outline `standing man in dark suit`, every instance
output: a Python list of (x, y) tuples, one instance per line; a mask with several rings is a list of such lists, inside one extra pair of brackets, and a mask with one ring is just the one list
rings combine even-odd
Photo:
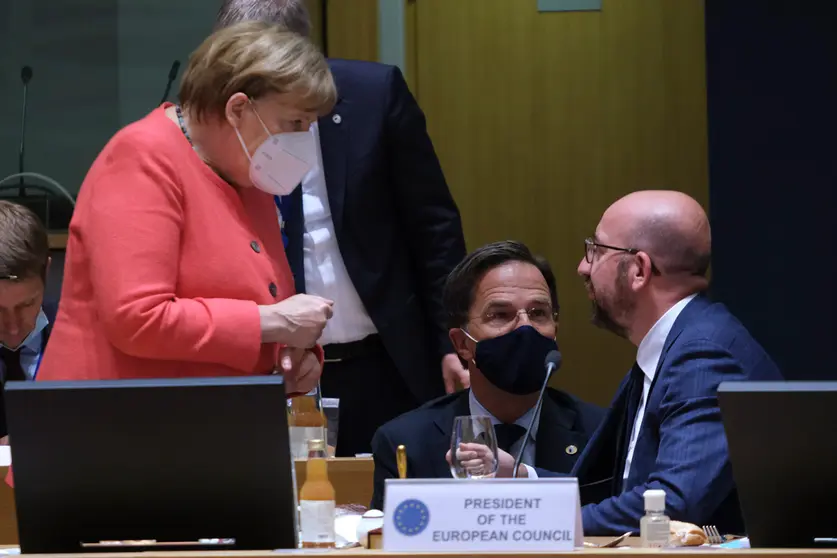
[[(25, 207), (6, 201), (0, 201), (0, 379), (3, 387), (7, 381), (19, 381), (34, 380), (55, 318), (57, 304), (44, 301), (45, 280), (50, 260), (47, 233), (35, 214)], [(3, 394), (0, 390), (0, 443), (7, 443), (7, 430)]]
[[(619, 388), (607, 416), (581, 456), (572, 474), (578, 477), (581, 489), (583, 525), (586, 535), (619, 534), (639, 530), (640, 518), (644, 515), (643, 494), (646, 489), (662, 489), (667, 493), (666, 506), (670, 518), (700, 525), (716, 525), (722, 533), (741, 533), (743, 528), (717, 396), (717, 387), (724, 381), (783, 379), (774, 362), (725, 306), (706, 297), (711, 238), (708, 217), (697, 202), (683, 193), (670, 191), (640, 191), (620, 199), (605, 212), (593, 236), (585, 241), (585, 255), (577, 270), (584, 280), (594, 308), (593, 321), (638, 346), (636, 363)], [(510, 456), (502, 456), (501, 466), (508, 475)], [(550, 475), (547, 471), (537, 470), (538, 475)]]
[[(541, 258), (532, 255), (525, 245), (510, 240), (487, 245), (468, 255), (451, 273), (445, 286), (444, 299), (451, 339), (459, 355), (469, 364), (471, 389), (446, 396), (399, 417), (380, 428), (373, 439), (373, 453), (375, 462), (373, 508), (382, 509), (386, 478), (397, 478), (396, 447), (406, 445), (409, 478), (451, 478), (451, 470), (445, 454), (450, 448), (453, 423), (456, 416), (477, 415), (490, 417), (501, 449), (516, 455), (519, 451), (545, 377), (544, 361), (548, 352), (557, 348), (555, 341), (558, 325), (558, 300), (555, 279), (549, 264)], [(559, 472), (569, 472), (589, 438), (604, 416), (604, 410), (555, 389), (549, 389), (525, 450), (522, 462), (526, 468), (536, 466)]]
[[(299, 291), (319, 295), (334, 301), (334, 314), (320, 340), (326, 354), (321, 384), (323, 396), (340, 398), (337, 456), (348, 456), (369, 452), (371, 439), (376, 429), (388, 420), (446, 392), (453, 392), (456, 380), (468, 387), (468, 375), (448, 341), (441, 304), (442, 286), (447, 275), (466, 253), (459, 213), (448, 188), (425, 126), (425, 119), (398, 68), (376, 63), (331, 59), (329, 63), (340, 95), (334, 110), (309, 129), (319, 147), (318, 162), (292, 194), (277, 200), (289, 262)], [(248, 20), (260, 20), (279, 24), (308, 37), (311, 25), (303, 0), (225, 0), (218, 15), (217, 28)]]

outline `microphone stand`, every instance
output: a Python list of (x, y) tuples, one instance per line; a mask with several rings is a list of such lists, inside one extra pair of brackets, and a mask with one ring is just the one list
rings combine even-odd
[(542, 385), (533, 414), (531, 418), (515, 460), (511, 478), (517, 478), (519, 469), (525, 449), (529, 439), (536, 420), (539, 418), (543, 402), (545, 392), (552, 374), (556, 367), (554, 362), (547, 363), (546, 376)]
[(170, 93), (171, 87), (177, 76), (179, 70), (180, 64), (180, 60), (175, 60), (172, 65), (169, 72), (168, 77), (167, 83), (164, 91), (163, 96), (159, 104), (163, 104), (167, 99)]
[(19, 181), (19, 197), (26, 197), (26, 190), (24, 182), (25, 143), (26, 121), (27, 111), (28, 83), (32, 76), (32, 69), (28, 66), (24, 66), (21, 71), (21, 78), (23, 85), (22, 115), (21, 118), (21, 132), (19, 150), (18, 167), (18, 171), (21, 175)]

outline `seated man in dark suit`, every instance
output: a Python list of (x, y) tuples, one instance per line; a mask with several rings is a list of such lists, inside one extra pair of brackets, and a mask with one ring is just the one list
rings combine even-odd
[[(722, 533), (741, 533), (743, 528), (717, 396), (718, 385), (724, 381), (783, 379), (771, 358), (724, 305), (710, 300), (704, 293), (708, 286), (706, 276), (710, 261), (710, 228), (706, 214), (696, 201), (682, 193), (669, 191), (641, 191), (618, 200), (604, 214), (593, 237), (585, 241), (586, 252), (578, 267), (594, 306), (593, 322), (631, 341), (638, 349), (636, 362), (620, 386), (607, 416), (588, 444), (571, 474), (580, 480), (584, 532), (588, 535), (620, 534), (629, 531), (638, 532), (645, 489), (664, 489), (669, 517), (699, 525), (716, 525)], [(504, 455), (501, 460), (501, 475), (509, 475), (512, 456)], [(550, 476), (548, 471), (536, 470), (539, 476)], [(521, 470), (520, 476), (530, 475), (531, 471)]]
[[(518, 452), (545, 377), (544, 360), (548, 352), (557, 348), (555, 337), (558, 325), (558, 302), (554, 275), (546, 261), (535, 256), (521, 243), (506, 241), (484, 246), (467, 256), (450, 274), (445, 284), (443, 301), (449, 320), (450, 338), (459, 355), (468, 365), (471, 381), (470, 389), (434, 400), (385, 424), (376, 432), (372, 443), (375, 462), (373, 508), (382, 509), (385, 479), (397, 478), (396, 447), (406, 445), (409, 478), (452, 478), (445, 455), (449, 448), (455, 416), (476, 415), (489, 416), (494, 424), (499, 446), (509, 453)], [(549, 389), (525, 450), (522, 463), (568, 473), (604, 415), (603, 410), (557, 390)]]
[[(9, 381), (34, 380), (55, 316), (57, 304), (43, 303), (45, 280), (50, 259), (47, 233), (35, 214), (25, 207), (6, 201), (0, 201), (0, 389)], [(0, 444), (7, 444), (7, 432), (4, 399), (0, 391)]]

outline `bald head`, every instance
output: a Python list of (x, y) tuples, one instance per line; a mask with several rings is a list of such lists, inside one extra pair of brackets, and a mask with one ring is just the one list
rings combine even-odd
[(635, 192), (620, 199), (608, 208), (601, 220), (601, 225), (619, 236), (624, 245), (644, 251), (649, 255), (653, 263), (664, 275), (673, 274), (705, 275), (710, 264), (711, 246), (711, 236), (709, 222), (705, 212), (698, 202), (686, 194), (677, 191), (649, 190)]

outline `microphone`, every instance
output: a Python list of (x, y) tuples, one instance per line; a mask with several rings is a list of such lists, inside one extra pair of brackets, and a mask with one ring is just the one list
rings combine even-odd
[(171, 87), (177, 76), (179, 70), (180, 64), (180, 60), (174, 60), (169, 72), (168, 77), (167, 83), (164, 91), (162, 99), (159, 104), (164, 103), (167, 99), (170, 92)]
[(20, 175), (19, 184), (19, 197), (25, 197), (26, 191), (24, 181), (25, 141), (28, 88), (28, 84), (33, 76), (33, 71), (31, 67), (27, 65), (21, 68), (21, 79), (23, 86), (22, 115), (18, 163), (18, 171)]
[(546, 375), (539, 394), (533, 415), (526, 430), (515, 460), (512, 474), (512, 478), (517, 478), (520, 465), (529, 438), (534, 425), (540, 414), (546, 388), (553, 372), (559, 369), (562, 363), (562, 354), (557, 350), (552, 350), (547, 355), (544, 362), (546, 370)]

